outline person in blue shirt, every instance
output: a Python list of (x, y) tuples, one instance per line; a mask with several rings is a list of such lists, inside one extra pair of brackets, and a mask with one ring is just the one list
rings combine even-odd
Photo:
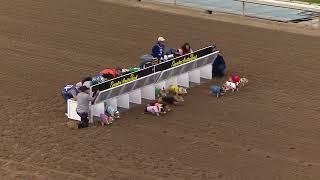
[(164, 45), (165, 39), (163, 37), (159, 37), (157, 43), (152, 47), (151, 54), (155, 59), (156, 57), (159, 61), (164, 57), (165, 43)]

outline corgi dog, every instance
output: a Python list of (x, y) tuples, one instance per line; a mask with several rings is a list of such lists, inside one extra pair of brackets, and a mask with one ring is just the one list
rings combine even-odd
[(166, 113), (164, 109), (163, 110), (163, 105), (159, 103), (155, 103), (154, 105), (150, 105), (150, 104), (146, 107), (145, 108), (145, 113), (149, 113), (153, 114), (157, 116), (160, 116), (160, 114), (164, 114)]
[(247, 78), (243, 77), (244, 78), (240, 78), (240, 86), (243, 87), (247, 84), (249, 83), (247, 82), (249, 82)]
[(171, 85), (167, 90), (168, 94), (175, 95), (179, 95), (183, 96), (187, 95), (187, 89), (183, 87), (179, 86)]
[(210, 87), (210, 89), (209, 93), (215, 95), (216, 95), (217, 99), (219, 96), (223, 96), (226, 92), (227, 91), (223, 88), (225, 87), (216, 86), (218, 85), (214, 85)]
[(226, 91), (231, 90), (232, 90), (233, 93), (236, 89), (238, 92), (238, 88), (236, 83), (229, 81), (228, 81), (224, 83), (223, 87)]
[(229, 79), (228, 81), (235, 83), (237, 87), (240, 85), (240, 78), (241, 80), (240, 76), (234, 75), (232, 75)]
[(100, 122), (102, 126), (107, 125), (109, 125), (113, 123), (114, 119), (112, 116), (109, 116), (105, 114), (101, 113), (100, 116)]

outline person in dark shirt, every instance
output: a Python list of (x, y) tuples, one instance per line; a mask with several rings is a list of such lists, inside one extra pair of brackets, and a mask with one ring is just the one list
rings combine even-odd
[(214, 61), (212, 65), (212, 77), (222, 77), (224, 76), (225, 68), (226, 70), (226, 65), (222, 54), (220, 52), (217, 57)]

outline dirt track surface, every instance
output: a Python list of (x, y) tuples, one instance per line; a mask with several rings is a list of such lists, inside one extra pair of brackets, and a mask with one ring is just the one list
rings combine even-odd
[[(319, 85), (320, 73), (320, 38), (310, 37), (254, 28), (238, 25), (167, 14), (90, 0), (47, 1), (25, 0), (0, 0), (0, 60), (1, 105), (0, 122), (0, 179), (147, 179), (183, 179), (282, 180), (315, 180), (320, 178), (320, 123), (319, 119), (320, 107)], [(65, 104), (59, 93), (59, 89), (66, 83), (74, 83), (87, 75), (93, 75), (105, 67), (137, 64), (139, 55), (148, 52), (155, 39), (159, 34), (167, 38), (169, 47), (176, 47), (188, 40), (196, 50), (214, 41), (224, 53), (228, 66), (228, 74), (235, 73), (248, 77), (251, 84), (236, 93), (229, 94), (220, 99), (208, 96), (208, 85), (221, 83), (223, 79), (217, 79), (205, 84), (191, 89), (184, 105), (175, 108), (174, 111), (161, 118), (141, 114), (142, 108), (134, 108), (125, 113), (122, 118), (111, 127), (92, 127), (82, 130), (69, 130), (66, 125), (67, 120), (64, 114)]]

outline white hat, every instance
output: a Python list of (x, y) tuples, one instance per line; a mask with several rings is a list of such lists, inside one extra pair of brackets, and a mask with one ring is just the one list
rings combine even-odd
[(166, 40), (162, 37), (159, 37), (158, 40), (158, 42), (164, 42)]

